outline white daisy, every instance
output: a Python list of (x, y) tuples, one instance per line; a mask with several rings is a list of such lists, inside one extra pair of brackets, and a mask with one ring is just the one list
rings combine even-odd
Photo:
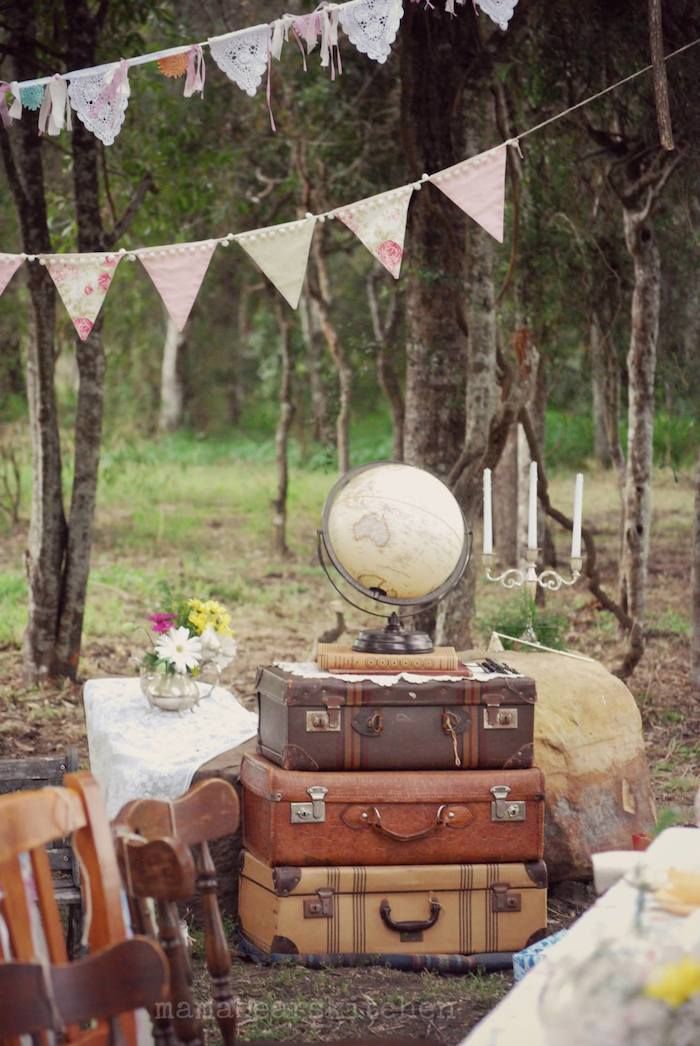
[(191, 636), (187, 628), (183, 626), (176, 628), (172, 628), (157, 641), (155, 649), (160, 660), (172, 662), (176, 672), (183, 674), (199, 665), (202, 654), (202, 646), (200, 637)]
[(236, 653), (236, 643), (233, 638), (217, 633), (213, 627), (207, 626), (201, 636), (202, 650), (201, 654), (203, 662), (212, 662), (219, 670), (223, 670), (233, 659)]

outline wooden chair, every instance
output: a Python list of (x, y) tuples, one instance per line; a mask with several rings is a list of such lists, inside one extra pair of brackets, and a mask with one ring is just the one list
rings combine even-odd
[[(72, 836), (74, 849), (82, 865), (88, 918), (88, 945), (91, 953), (125, 940), (127, 933), (121, 906), (120, 877), (109, 824), (96, 781), (87, 772), (66, 775), (63, 787), (52, 787), (0, 796), (0, 911), (7, 933), (9, 948), (5, 955), (0, 948), (0, 960), (22, 963), (48, 962), (54, 965), (66, 964), (68, 958), (65, 939), (53, 887), (50, 862), (45, 846), (52, 840)], [(132, 1016), (120, 1017), (120, 1026), (127, 1041), (135, 1042), (135, 1023)]]
[[(217, 878), (208, 843), (234, 833), (239, 825), (240, 812), (238, 798), (233, 786), (222, 780), (210, 779), (194, 787), (185, 795), (174, 801), (136, 800), (125, 805), (113, 823), (116, 833), (128, 833), (127, 837), (140, 836), (149, 841), (175, 839), (191, 850), (196, 874), (196, 891), (201, 901), (204, 930), (206, 963), (211, 981), (213, 1009), (224, 1043), (229, 1046), (235, 1042), (236, 1032), (235, 1003), (230, 982), (231, 956), (225, 935), (217, 898)], [(161, 941), (163, 936), (165, 904), (158, 907)], [(179, 897), (174, 893), (169, 897), (160, 896), (161, 902), (175, 902)], [(173, 983), (178, 984), (178, 972), (171, 967)], [(192, 1028), (190, 1042), (196, 1043), (198, 1033)], [(135, 888), (134, 867), (131, 868), (131, 885)], [(168, 907), (168, 918), (172, 921), (174, 908)], [(129, 850), (127, 854), (128, 859), (137, 851)], [(125, 873), (128, 890), (129, 875)]]
[[(66, 939), (69, 958), (77, 954), (82, 936), (82, 901), (78, 861), (67, 838), (49, 842), (47, 849), (52, 875), (54, 894), (60, 908), (66, 909)], [(70, 746), (64, 755), (35, 757), (24, 759), (0, 759), (0, 795), (28, 789), (37, 789), (47, 786), (62, 785), (66, 774), (77, 771), (79, 763), (78, 750)]]
[[(116, 1018), (128, 1010), (154, 1006), (163, 999), (167, 989), (167, 965), (162, 950), (149, 939), (134, 937), (75, 962), (62, 964), (10, 962), (0, 964), (0, 1033), (2, 1037), (52, 1032), (82, 1046), (99, 1046), (120, 1041)], [(97, 1025), (80, 1032), (77, 1025), (96, 1020)]]

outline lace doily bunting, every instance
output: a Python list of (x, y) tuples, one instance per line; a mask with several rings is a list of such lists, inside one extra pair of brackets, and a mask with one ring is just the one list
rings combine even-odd
[(508, 27), (508, 23), (512, 17), (518, 0), (476, 0), (477, 6), (494, 21), (504, 32)]
[[(111, 145), (119, 133), (124, 121), (130, 93), (128, 75), (119, 64), (105, 73), (77, 78), (71, 81), (68, 92), (71, 104), (81, 122), (106, 145)], [(123, 74), (123, 79), (111, 90), (112, 82), (115, 77)]]
[(358, 2), (338, 8), (340, 25), (352, 43), (358, 50), (379, 63), (385, 62), (389, 55), (396, 36), (403, 13), (403, 0), (358, 0)]
[(209, 39), (208, 44), (211, 54), (219, 68), (246, 93), (251, 97), (256, 94), (267, 68), (271, 32), (269, 24)]
[(164, 77), (175, 79), (185, 75), (187, 71), (188, 61), (188, 51), (183, 53), (169, 56), (159, 59), (157, 63), (159, 70)]

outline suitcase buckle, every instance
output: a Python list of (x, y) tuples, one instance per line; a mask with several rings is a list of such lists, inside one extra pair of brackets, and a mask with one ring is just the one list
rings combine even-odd
[(316, 891), (317, 897), (304, 900), (303, 907), (304, 918), (329, 918), (333, 916), (333, 890), (326, 888), (321, 888)]
[(525, 801), (509, 801), (508, 796), (511, 790), (509, 786), (505, 785), (496, 785), (491, 788), (490, 791), (494, 798), (491, 804), (491, 821), (524, 821), (526, 817), (526, 805)]
[(495, 883), (491, 888), (492, 892), (491, 901), (491, 909), (493, 913), (510, 912), (520, 912), (522, 908), (522, 900), (521, 893), (510, 889), (509, 884), (505, 883)]
[(306, 710), (306, 732), (341, 732), (341, 710), (338, 708), (323, 710)]
[(502, 708), (498, 706), (489, 706), (484, 708), (483, 713), (483, 724), (485, 729), (515, 729), (518, 725), (518, 708)]
[(306, 790), (312, 802), (290, 802), (290, 809), (291, 823), (319, 823), (325, 821), (325, 799), (328, 789), (322, 786), (311, 786)]

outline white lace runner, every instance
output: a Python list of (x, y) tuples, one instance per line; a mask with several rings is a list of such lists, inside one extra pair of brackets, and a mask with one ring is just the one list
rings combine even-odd
[(477, 5), (504, 31), (508, 28), (508, 23), (512, 17), (518, 0), (476, 0)]
[(90, 679), (85, 685), (83, 693), (91, 770), (102, 789), (109, 817), (114, 817), (126, 802), (136, 798), (173, 799), (187, 791), (198, 768), (211, 759), (255, 736), (257, 729), (257, 715), (245, 709), (229, 691), (218, 687), (190, 711), (175, 713), (151, 709), (142, 693), (139, 678)]
[(118, 74), (120, 67), (116, 65), (105, 73), (90, 76), (78, 77), (70, 82), (68, 93), (71, 105), (84, 126), (106, 145), (112, 145), (123, 125), (130, 94), (130, 87), (127, 75), (111, 95), (109, 91), (109, 86), (114, 76)]
[[(314, 662), (275, 662), (275, 667), (296, 676), (309, 679), (328, 679), (333, 678), (352, 683), (362, 681), (367, 681), (380, 686), (392, 686), (402, 681), (414, 684), (429, 682), (461, 682), (464, 677), (447, 675), (443, 673), (432, 677), (429, 672), (419, 674), (403, 671), (396, 674), (387, 674), (375, 675), (358, 673), (344, 674), (338, 671), (329, 672), (322, 669)], [(477, 681), (488, 681), (492, 679), (521, 677), (518, 673), (511, 674), (487, 672), (477, 663), (462, 662), (462, 666), (469, 669), (471, 678)]]
[(247, 94), (252, 97), (257, 91), (267, 68), (270, 44), (271, 30), (270, 25), (260, 25), (252, 28), (209, 39), (208, 44), (213, 58), (220, 69)]
[(356, 48), (370, 58), (380, 63), (385, 62), (389, 55), (396, 36), (403, 13), (403, 0), (357, 0), (357, 2), (344, 5), (339, 8), (339, 19), (342, 29)]

